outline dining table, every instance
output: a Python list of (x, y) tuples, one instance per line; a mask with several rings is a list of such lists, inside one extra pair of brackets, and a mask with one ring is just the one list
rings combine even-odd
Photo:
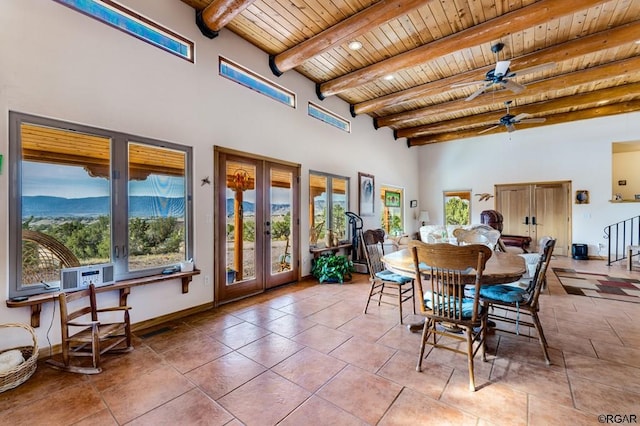
[[(485, 285), (502, 284), (518, 281), (527, 271), (525, 261), (523, 257), (513, 253), (494, 251), (485, 266), (482, 277), (481, 284)], [(408, 277), (415, 278), (415, 270), (413, 258), (410, 249), (407, 248), (386, 254), (381, 259), (387, 269), (400, 275)], [(476, 274), (474, 269), (470, 269), (462, 275), (468, 277), (469, 284), (474, 283)], [(428, 275), (429, 271), (428, 265), (421, 269), (424, 275)]]
[[(510, 283), (518, 281), (527, 271), (525, 261), (523, 257), (513, 253), (494, 251), (486, 263), (481, 280), (481, 285), (493, 285)], [(408, 277), (415, 278), (415, 269), (414, 262), (411, 251), (407, 248), (386, 254), (381, 259), (387, 269), (400, 275)], [(469, 284), (473, 284), (475, 281), (476, 272), (474, 268), (463, 272), (463, 281), (466, 276)], [(423, 323), (417, 324), (408, 324), (409, 331), (416, 332), (422, 331)], [(420, 269), (423, 276), (429, 276), (429, 266), (423, 265)]]

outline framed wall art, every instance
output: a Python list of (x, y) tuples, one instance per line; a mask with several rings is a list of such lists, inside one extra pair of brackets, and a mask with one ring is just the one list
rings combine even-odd
[(375, 187), (374, 176), (372, 175), (358, 172), (358, 185), (359, 190), (358, 194), (359, 202), (359, 216), (373, 216), (374, 214), (375, 199), (374, 195)]
[(386, 207), (400, 207), (401, 203), (401, 194), (400, 192), (392, 191), (385, 191), (384, 202)]
[(586, 190), (578, 190), (576, 191), (575, 202), (577, 204), (588, 204), (589, 202), (589, 192)]

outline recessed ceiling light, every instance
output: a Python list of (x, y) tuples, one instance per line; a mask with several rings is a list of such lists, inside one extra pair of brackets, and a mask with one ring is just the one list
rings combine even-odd
[(362, 48), (363, 47), (361, 42), (357, 41), (351, 41), (348, 45), (349, 49), (354, 50), (358, 50)]
[(390, 74), (383, 77), (383, 79), (387, 81), (393, 80), (395, 78), (394, 75)]

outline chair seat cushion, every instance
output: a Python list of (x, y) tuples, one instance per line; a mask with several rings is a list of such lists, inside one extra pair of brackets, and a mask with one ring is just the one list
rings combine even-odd
[(481, 298), (495, 300), (507, 303), (511, 303), (522, 302), (526, 300), (526, 290), (521, 288), (510, 285), (492, 285), (490, 286), (482, 286), (480, 289), (480, 294)]
[[(466, 297), (462, 299), (462, 319), (471, 319), (473, 314), (473, 306), (474, 302), (473, 298), (466, 298)], [(425, 305), (429, 310), (433, 310), (432, 295), (430, 291), (425, 293), (424, 297), (424, 301)], [(482, 307), (480, 304), (478, 307), (478, 312), (482, 314)], [(456, 303), (455, 309), (459, 308), (458, 307), (458, 300), (456, 299), (455, 305)]]
[(379, 272), (374, 275), (378, 278), (387, 281), (391, 281), (400, 284), (404, 284), (412, 281), (412, 279), (408, 277), (398, 274), (388, 270), (384, 270)]

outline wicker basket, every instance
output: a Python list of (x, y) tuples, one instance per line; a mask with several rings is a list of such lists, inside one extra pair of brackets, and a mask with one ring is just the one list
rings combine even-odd
[(0, 350), (2, 352), (14, 349), (20, 350), (25, 360), (24, 362), (7, 371), (0, 373), (0, 393), (18, 386), (30, 378), (36, 370), (38, 357), (38, 348), (37, 339), (34, 331), (29, 325), (14, 323), (8, 323), (6, 324), (0, 324), (0, 328), (17, 327), (22, 328), (29, 332), (33, 340), (33, 346), (25, 346)]

